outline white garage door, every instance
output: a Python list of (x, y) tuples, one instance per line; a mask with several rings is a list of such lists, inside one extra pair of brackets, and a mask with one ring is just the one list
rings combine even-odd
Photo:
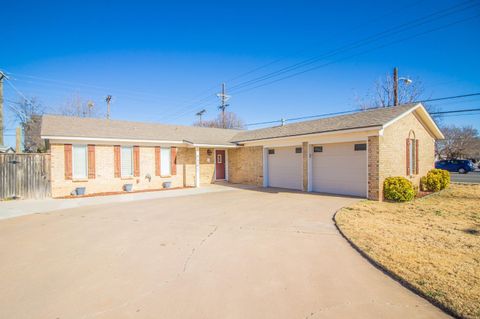
[(314, 192), (320, 192), (336, 194), (351, 195), (365, 197), (367, 196), (367, 157), (366, 144), (361, 142), (354, 143), (344, 143), (326, 144), (314, 146), (312, 164), (312, 188)]
[(299, 148), (300, 152), (302, 147), (282, 147), (280, 148), (272, 148), (268, 150), (268, 183), (270, 187), (275, 187), (293, 189), (302, 190), (303, 186), (302, 163), (302, 153), (297, 153)]

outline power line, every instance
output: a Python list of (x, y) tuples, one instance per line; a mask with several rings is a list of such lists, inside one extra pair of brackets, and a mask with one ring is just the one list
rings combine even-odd
[[(7, 74), (15, 76), (14, 80), (29, 83), (46, 85), (55, 86), (54, 82), (57, 83), (56, 86), (59, 87), (78, 89), (78, 87), (84, 87), (92, 89), (103, 92), (109, 91), (119, 93), (115, 95), (132, 96), (132, 95), (125, 94), (125, 92), (135, 95), (140, 96), (149, 96), (156, 99), (161, 98), (169, 98), (170, 96), (155, 94), (143, 91), (129, 90), (113, 90), (112, 88), (83, 83), (48, 78), (31, 75), (15, 73), (10, 72), (6, 72)], [(18, 77), (22, 78), (28, 78), (43, 81), (41, 82), (34, 82), (26, 80), (19, 79)], [(47, 82), (53, 82), (51, 83), (45, 83)], [(188, 99), (184, 101), (189, 101)]]
[(460, 113), (471, 112), (480, 111), (480, 108), (476, 108), (472, 109), (469, 109), (457, 110), (441, 111), (429, 113), (432, 115), (450, 114), (453, 113)]
[[(366, 22), (354, 25), (350, 28), (355, 30), (375, 23), (379, 20), (385, 19), (385, 18), (394, 14), (398, 16), (399, 9), (404, 9), (417, 6), (425, 1), (423, 0), (421, 1), (416, 1), (412, 2), (407, 5), (400, 8), (395, 8), (394, 10), (390, 10), (386, 13), (380, 14), (378, 18), (370, 19)], [(277, 63), (286, 59), (285, 57), (281, 58), (269, 62), (252, 69), (227, 80), (225, 81), (228, 83), (235, 80), (256, 72), (257, 71), (265, 68), (269, 66)], [(334, 38), (334, 35), (328, 38), (321, 41), (315, 41), (315, 43), (322, 43), (330, 40)], [(294, 55), (298, 55), (298, 54), (306, 51), (305, 47), (304, 49), (299, 50), (295, 51)]]
[(256, 86), (244, 89), (239, 91), (233, 92), (235, 94), (239, 94), (247, 92), (252, 90), (258, 88), (278, 82), (295, 76), (328, 66), (335, 63), (346, 60), (366, 54), (379, 49), (383, 48), (406, 41), (411, 39), (417, 37), (433, 32), (455, 25), (461, 23), (474, 19), (479, 17), (480, 15), (476, 15), (465, 19), (454, 21), (456, 22), (451, 23), (416, 34), (383, 44), (367, 50), (363, 51), (359, 53), (340, 58), (317, 66), (291, 74), (285, 76), (265, 83), (260, 84)]
[[(478, 3), (471, 5), (471, 1), (466, 1), (461, 3), (416, 19), (399, 25), (365, 38), (342, 46), (336, 49), (330, 51), (322, 55), (304, 60), (287, 67), (281, 69), (256, 78), (251, 80), (246, 81), (231, 87), (232, 90), (240, 88), (278, 76), (317, 62), (322, 59), (337, 55), (340, 53), (351, 50), (382, 39), (396, 34), (422, 25), (465, 10), (478, 5)], [(469, 6), (461, 8), (467, 4), (469, 4)]]
[(448, 100), (458, 98), (462, 98), (476, 96), (480, 96), (480, 92), (476, 93), (467, 94), (459, 95), (446, 97), (436, 98), (431, 99), (427, 99), (419, 101), (417, 102), (423, 103), (435, 101)]
[[(388, 31), (394, 30), (395, 28), (406, 27), (411, 27), (411, 24), (418, 20), (426, 19), (426, 18), (440, 14), (464, 5), (469, 3), (469, 0), (459, 4), (436, 12), (432, 14), (428, 15), (416, 20), (410, 21), (412, 22), (402, 24), (394, 28), (391, 28), (383, 32), (384, 33)], [(286, 67), (269, 74), (261, 76), (262, 80), (266, 80), (265, 76), (268, 76), (274, 73), (278, 73), (275, 76), (280, 72), (285, 73), (284, 69), (292, 69), (290, 71), (294, 70), (294, 67), (298, 65), (304, 66), (313, 63), (315, 59), (320, 59), (316, 57), (303, 61), (297, 63), (292, 66)], [(233, 80), (255, 72), (265, 67), (277, 63), (283, 59), (278, 59), (268, 63), (254, 69), (241, 74), (227, 81), (228, 82)], [(237, 88), (240, 86), (247, 86), (245, 85), (248, 81), (251, 84), (250, 82), (254, 81), (258, 81), (259, 78), (255, 78), (235, 85), (231, 88)], [(189, 113), (194, 110), (198, 109), (200, 107), (191, 105), (194, 106), (176, 117), (177, 118)], [(214, 96), (210, 95), (201, 100), (202, 101), (209, 100)], [(377, 36), (377, 37), (382, 33), (366, 38), (368, 39)], [(397, 13), (397, 10), (394, 10), (393, 12), (385, 14), (387, 15), (393, 13)], [(170, 115), (162, 118), (168, 118), (172, 116)], [(461, 11), (469, 8), (464, 8), (458, 11)], [(415, 2), (414, 5), (416, 5), (420, 2)], [(332, 52), (340, 50), (338, 48)], [(353, 43), (354, 44), (362, 41), (358, 41)], [(345, 46), (340, 48), (340, 49), (345, 48)], [(300, 65), (304, 63), (305, 65)], [(358, 26), (361, 27), (362, 25)], [(308, 62), (308, 64), (305, 63)]]
[[(476, 15), (463, 19), (459, 20), (434, 28), (406, 37), (392, 41), (358, 53), (335, 60), (313, 67), (291, 74), (285, 76), (253, 87), (247, 88), (243, 90), (232, 92), (238, 94), (244, 93), (249, 91), (287, 79), (298, 75), (318, 69), (341, 61), (360, 56), (373, 51), (399, 43), (406, 41), (410, 39), (453, 26), (454, 25), (468, 21), (479, 17), (480, 15)], [(186, 114), (192, 110), (180, 115), (177, 118), (182, 116)], [(262, 78), (259, 82), (266, 80), (268, 78)], [(461, 9), (459, 11), (467, 9), (472, 7), (471, 5), (470, 7)], [(253, 82), (248, 85), (254, 84)]]
[[(270, 124), (279, 123), (283, 121), (288, 122), (301, 120), (317, 118), (321, 117), (330, 116), (342, 115), (361, 111), (358, 109), (351, 109), (351, 110), (335, 112), (312, 115), (292, 118), (276, 120), (246, 124), (244, 126), (254, 126)], [(411, 103), (421, 103), (437, 101), (446, 100), (450, 100), (454, 99), (470, 97), (475, 96), (480, 96), (480, 91), (475, 93), (466, 94), (444, 97), (434, 98), (416, 101)], [(374, 108), (370, 108), (367, 110), (377, 109), (382, 107), (376, 107)], [(433, 112), (430, 114), (434, 114), (437, 112)]]

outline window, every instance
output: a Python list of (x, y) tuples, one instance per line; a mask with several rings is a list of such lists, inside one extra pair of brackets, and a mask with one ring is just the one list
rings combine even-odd
[(133, 147), (122, 146), (121, 149), (121, 177), (129, 177), (133, 176)]
[(314, 152), (323, 152), (323, 146), (316, 146), (313, 148)]
[(357, 151), (364, 151), (368, 148), (367, 147), (366, 143), (362, 143), (364, 144), (355, 144), (354, 146), (354, 150)]
[(415, 160), (414, 162), (415, 156), (415, 140), (411, 140), (409, 144), (410, 149), (409, 152), (409, 156), (410, 174), (413, 175), (415, 171)]
[(275, 150), (273, 149), (269, 149), (268, 152), (269, 155), (274, 155), (275, 154)]
[(161, 176), (170, 176), (171, 174), (171, 149), (169, 148), (163, 148), (162, 146), (161, 151), (161, 162), (160, 160), (161, 166)]
[(302, 148), (301, 147), (297, 147), (296, 149), (295, 147), (295, 153), (298, 153), (296, 154), (301, 153), (302, 153)]
[(72, 174), (73, 178), (82, 179), (83, 179), (87, 178), (88, 162), (87, 150), (87, 146), (85, 145), (73, 145), (72, 164), (73, 169)]
[(408, 164), (409, 175), (414, 175), (418, 174), (416, 164), (417, 166), (417, 156), (416, 151), (417, 153), (417, 146), (416, 148), (417, 141), (414, 139), (410, 139), (408, 145), (408, 161), (407, 166)]

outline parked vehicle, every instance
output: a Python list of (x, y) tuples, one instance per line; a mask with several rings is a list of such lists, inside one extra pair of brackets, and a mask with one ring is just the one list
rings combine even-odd
[(463, 174), (465, 174), (474, 170), (474, 168), (473, 163), (469, 160), (440, 160), (435, 163), (435, 168), (439, 169), (443, 169), (452, 172), (457, 172)]

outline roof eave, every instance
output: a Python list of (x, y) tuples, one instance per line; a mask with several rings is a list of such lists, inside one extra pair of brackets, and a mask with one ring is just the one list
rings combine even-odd
[(317, 135), (335, 134), (337, 133), (341, 134), (353, 132), (358, 132), (376, 130), (381, 130), (383, 125), (370, 125), (367, 126), (352, 128), (339, 129), (323, 131), (319, 131), (308, 133), (298, 134), (294, 134), (282, 136), (275, 137), (263, 138), (244, 140), (240, 140), (230, 141), (233, 143), (244, 143), (262, 141), (277, 139), (281, 139), (295, 137), (299, 137)]
[(411, 113), (416, 112), (421, 118), (424, 123), (428, 128), (431, 132), (435, 139), (443, 139), (445, 138), (443, 134), (433, 119), (425, 108), (421, 103), (417, 103), (416, 105), (383, 125), (383, 129), (384, 129), (397, 121)]
[(113, 142), (147, 143), (170, 144), (185, 144), (184, 140), (161, 140), (139, 139), (135, 139), (115, 138), (93, 137), (89, 137), (67, 136), (45, 135), (41, 135), (42, 139), (54, 140), (71, 141), (77, 141), (100, 142), (110, 142), (115, 143)]
[(161, 140), (139, 139), (112, 138), (94, 137), (83, 137), (65, 136), (45, 135), (41, 135), (41, 139), (46, 139), (59, 141), (82, 142), (90, 142), (113, 143), (128, 143), (151, 144), (161, 144), (176, 145), (180, 145), (188, 147), (200, 147), (223, 148), (234, 148), (239, 146), (231, 142), (227, 144), (221, 143), (196, 143), (191, 141), (183, 140)]

